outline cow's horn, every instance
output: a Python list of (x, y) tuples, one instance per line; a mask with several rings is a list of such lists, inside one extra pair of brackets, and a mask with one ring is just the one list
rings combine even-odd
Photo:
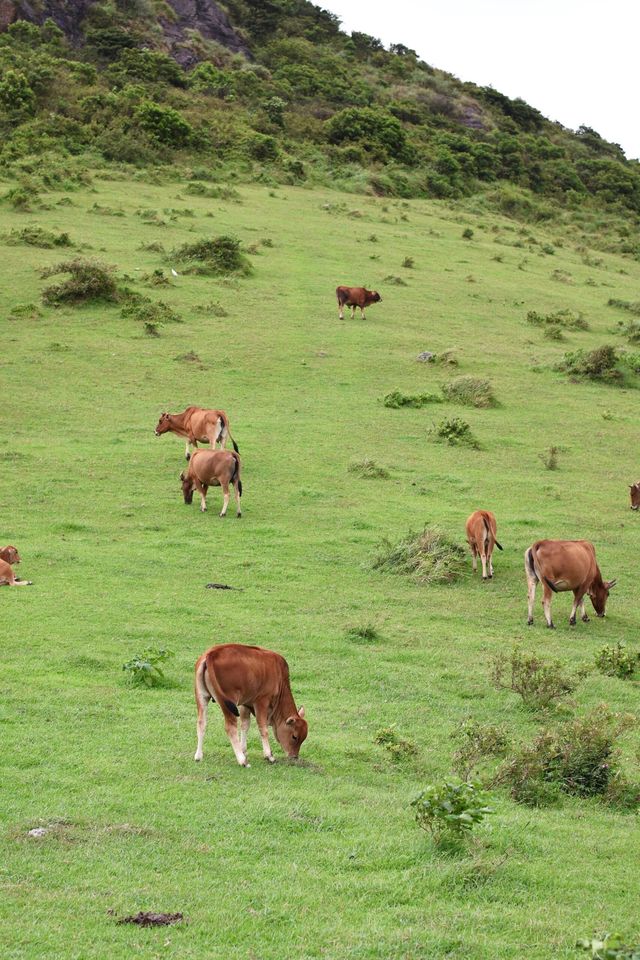
[(609, 581), (607, 585), (607, 589), (611, 589), (615, 586), (617, 582), (616, 578), (612, 579), (614, 580)]

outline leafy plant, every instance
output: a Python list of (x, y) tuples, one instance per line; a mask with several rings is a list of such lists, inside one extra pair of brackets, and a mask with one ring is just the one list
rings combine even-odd
[(355, 461), (350, 464), (348, 468), (348, 472), (352, 473), (362, 478), (369, 479), (387, 479), (390, 475), (388, 469), (376, 463), (373, 459), (366, 458), (361, 461)]
[(372, 643), (380, 641), (382, 638), (376, 626), (370, 623), (362, 625), (354, 625), (347, 628), (346, 633), (347, 637), (354, 642), (359, 643)]
[(128, 318), (142, 322), (145, 326), (152, 325), (156, 328), (161, 325), (167, 323), (181, 323), (182, 319), (176, 312), (163, 301), (158, 301), (154, 302), (146, 298), (127, 303), (121, 310), (121, 317)]
[(615, 346), (607, 344), (590, 351), (580, 350), (565, 354), (563, 360), (557, 364), (556, 369), (577, 378), (597, 380), (614, 383), (622, 382), (623, 375), (619, 368), (620, 356)]
[(606, 645), (602, 647), (595, 657), (595, 663), (598, 670), (605, 675), (626, 679), (632, 677), (640, 664), (640, 654), (636, 652), (629, 652), (625, 644), (618, 641), (614, 646)]
[(223, 235), (215, 238), (202, 239), (193, 243), (186, 243), (177, 249), (173, 251), (173, 257), (178, 261), (192, 264), (196, 272), (215, 274), (231, 274), (236, 273), (247, 276), (253, 269), (249, 260), (241, 250), (241, 241), (228, 235)]
[(577, 942), (576, 946), (591, 953), (592, 960), (640, 960), (640, 943), (633, 946), (624, 942), (623, 938), (616, 934), (605, 934), (603, 939), (582, 939)]
[(479, 408), (486, 408), (495, 405), (495, 399), (490, 380), (468, 376), (461, 376), (442, 386), (442, 391), (445, 399), (451, 402)]
[(115, 268), (100, 261), (77, 258), (73, 260), (62, 262), (41, 271), (41, 277), (45, 278), (66, 273), (70, 275), (66, 281), (46, 287), (42, 293), (43, 304), (51, 306), (99, 301), (118, 301), (119, 293), (114, 274)]
[(453, 768), (463, 780), (468, 781), (473, 778), (477, 779), (477, 768), (481, 762), (490, 758), (503, 757), (506, 753), (509, 746), (509, 737), (504, 728), (489, 724), (482, 724), (471, 718), (464, 719), (453, 733), (452, 738), (458, 745), (453, 755)]
[(551, 445), (546, 453), (538, 454), (539, 458), (543, 463), (546, 469), (551, 470), (556, 470), (558, 466), (558, 458), (561, 448), (557, 446)]
[(569, 309), (563, 309), (546, 314), (542, 314), (535, 311), (529, 311), (526, 316), (526, 322), (535, 326), (547, 327), (552, 329), (563, 328), (575, 330), (589, 330), (589, 324), (581, 313), (575, 313)]
[(614, 307), (628, 311), (636, 315), (640, 316), (640, 301), (626, 301), (614, 298), (610, 298), (607, 303), (608, 306)]
[(477, 439), (472, 432), (470, 425), (459, 417), (443, 419), (439, 424), (432, 426), (430, 434), (436, 442), (445, 442), (451, 445), (466, 445), (478, 450), (480, 445)]
[(385, 407), (396, 409), (403, 407), (420, 408), (432, 403), (441, 403), (442, 399), (436, 394), (425, 393), (419, 394), (405, 394), (398, 390), (394, 390), (383, 397), (383, 403)]
[(466, 240), (471, 240), (474, 235), (474, 231), (470, 228), (468, 227), (463, 230), (462, 234), (462, 238)]
[(559, 660), (547, 661), (533, 654), (526, 654), (516, 644), (510, 654), (500, 653), (495, 655), (492, 662), (491, 679), (494, 686), (498, 689), (507, 689), (519, 694), (526, 705), (533, 709), (545, 709), (574, 692), (583, 677), (569, 673)]
[(380, 728), (376, 733), (374, 737), (374, 742), (384, 747), (395, 762), (400, 762), (416, 756), (418, 751), (415, 743), (399, 736), (395, 730), (395, 726), (384, 728)]
[(151, 687), (160, 685), (165, 681), (164, 673), (159, 664), (165, 662), (174, 656), (173, 652), (164, 647), (154, 648), (150, 646), (122, 665), (122, 669), (126, 672), (131, 683)]
[(415, 819), (419, 826), (430, 833), (435, 843), (440, 844), (446, 839), (458, 841), (469, 835), (473, 828), (484, 820), (486, 816), (495, 813), (487, 804), (489, 798), (478, 784), (466, 781), (459, 783), (446, 780), (438, 784), (431, 784), (410, 802), (415, 811)]
[(394, 545), (387, 540), (381, 543), (372, 564), (373, 568), (383, 571), (413, 576), (420, 584), (445, 583), (454, 581), (464, 568), (465, 553), (462, 547), (437, 527), (425, 526), (421, 533), (410, 532)]
[(64, 232), (56, 234), (37, 225), (33, 225), (20, 229), (14, 229), (5, 237), (5, 243), (12, 246), (23, 245), (33, 246), (43, 248), (65, 247), (72, 246), (72, 244), (68, 233)]

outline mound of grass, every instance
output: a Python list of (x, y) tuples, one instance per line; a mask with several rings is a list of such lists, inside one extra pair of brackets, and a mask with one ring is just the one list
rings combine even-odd
[(633, 355), (620, 352), (616, 347), (609, 344), (605, 344), (591, 351), (579, 350), (565, 354), (563, 358), (554, 368), (558, 371), (566, 373), (571, 377), (580, 380), (592, 380), (617, 385), (625, 385), (629, 378), (629, 373), (635, 373), (638, 365), (637, 360)]
[(369, 479), (385, 479), (390, 477), (389, 471), (384, 467), (377, 464), (373, 459), (366, 458), (360, 461), (353, 461), (348, 468), (348, 472), (356, 475), (362, 478)]
[(370, 623), (362, 625), (354, 625), (347, 628), (346, 633), (347, 638), (353, 642), (362, 644), (379, 642), (382, 638), (380, 633), (376, 627)]
[(436, 442), (445, 442), (452, 446), (461, 445), (469, 446), (475, 449), (479, 449), (479, 442), (473, 433), (469, 424), (460, 418), (445, 418), (438, 424), (433, 426), (429, 433), (432, 439)]
[(194, 181), (189, 183), (185, 189), (185, 193), (192, 196), (196, 196), (219, 199), (239, 203), (243, 201), (238, 191), (231, 187), (227, 186), (216, 185), (210, 186), (198, 181)]
[(229, 314), (225, 307), (216, 301), (211, 301), (207, 303), (199, 305), (194, 308), (196, 313), (209, 315), (222, 318), (229, 316)]
[(170, 307), (163, 301), (153, 301), (146, 299), (138, 300), (129, 303), (122, 308), (121, 313), (122, 318), (126, 318), (139, 321), (146, 325), (150, 324), (155, 325), (156, 329), (160, 325), (168, 323), (183, 323), (182, 318)]
[(41, 318), (43, 314), (36, 304), (32, 303), (27, 303), (14, 306), (8, 315), (8, 319), (13, 321), (20, 320), (35, 320)]
[(497, 403), (489, 380), (470, 376), (461, 376), (442, 386), (442, 391), (446, 400), (463, 405), (484, 408), (493, 406)]
[(15, 229), (5, 236), (4, 242), (8, 245), (15, 246), (22, 245), (33, 246), (46, 249), (57, 247), (69, 247), (73, 245), (67, 232), (56, 234), (41, 227), (36, 225), (32, 225), (21, 229)]
[(418, 751), (416, 744), (412, 741), (398, 735), (394, 726), (384, 728), (380, 728), (376, 733), (374, 737), (374, 743), (385, 748), (393, 762), (401, 762), (411, 759), (417, 755)]
[(625, 310), (634, 314), (640, 316), (640, 301), (633, 301), (633, 302), (610, 298), (607, 303), (607, 305), (613, 307)]
[(387, 394), (383, 399), (383, 403), (385, 407), (396, 409), (403, 407), (421, 408), (429, 404), (442, 402), (442, 398), (435, 394), (426, 393), (420, 394), (405, 394), (398, 390), (394, 390)]
[(422, 584), (453, 582), (464, 569), (465, 553), (462, 547), (436, 526), (425, 526), (420, 533), (410, 532), (394, 545), (387, 540), (382, 542), (372, 563), (373, 568), (381, 571), (411, 576), (418, 582)]
[(390, 285), (399, 286), (408, 286), (407, 282), (403, 278), (393, 275), (389, 275), (384, 278), (383, 282)]
[(40, 275), (45, 278), (61, 274), (69, 274), (69, 278), (63, 282), (46, 287), (41, 294), (44, 305), (55, 306), (66, 304), (77, 304), (103, 301), (116, 302), (120, 297), (115, 277), (115, 268), (100, 261), (80, 258), (69, 261), (64, 261), (43, 270)]
[(172, 257), (179, 262), (190, 264), (190, 272), (214, 275), (249, 275), (253, 269), (251, 263), (241, 249), (241, 241), (231, 236), (224, 235), (214, 238), (204, 239), (191, 243), (187, 243), (173, 251)]

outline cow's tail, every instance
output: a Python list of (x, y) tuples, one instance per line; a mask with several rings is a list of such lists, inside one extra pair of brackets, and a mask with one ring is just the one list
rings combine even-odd
[(214, 672), (212, 658), (210, 654), (203, 661), (201, 669), (201, 679), (209, 694), (219, 705), (224, 704), (229, 711), (238, 718), (239, 712), (237, 705), (226, 697), (220, 687)]
[(535, 568), (535, 564), (533, 556), (533, 548), (529, 548), (526, 552), (525, 557), (526, 566), (529, 573), (533, 579), (537, 582), (540, 580)]
[(237, 449), (235, 449), (233, 455), (235, 463), (234, 467), (234, 471), (231, 477), (231, 483), (235, 484), (237, 480), (238, 493), (242, 497), (242, 482), (240, 478), (241, 461), (240, 460)]
[(221, 412), (219, 419), (221, 426), (221, 434), (225, 431), (232, 443), (234, 452), (239, 453), (239, 449), (237, 444), (230, 432), (229, 419)]

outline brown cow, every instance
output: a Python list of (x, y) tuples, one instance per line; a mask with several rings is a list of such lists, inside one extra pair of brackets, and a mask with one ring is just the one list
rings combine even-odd
[(491, 511), (477, 510), (466, 520), (466, 536), (472, 555), (473, 572), (477, 571), (477, 555), (481, 556), (483, 581), (487, 579), (487, 567), (489, 579), (493, 577), (492, 553), (495, 545), (501, 550), (503, 549), (496, 536), (497, 532), (495, 515)]
[(588, 593), (598, 617), (604, 617), (608, 595), (617, 580), (603, 581), (596, 559), (594, 545), (588, 541), (542, 540), (533, 544), (525, 553), (525, 568), (528, 584), (528, 625), (533, 624), (533, 608), (537, 583), (542, 582), (544, 590), (542, 604), (548, 628), (554, 628), (551, 616), (551, 605), (552, 593), (573, 590), (574, 601), (569, 622), (572, 626), (576, 624), (576, 611), (579, 606), (583, 622), (589, 621), (584, 604), (584, 596)]
[[(268, 736), (268, 724), (272, 727), (276, 738), (290, 759), (297, 759), (301, 745), (307, 736), (308, 727), (304, 717), (304, 706), (297, 709), (290, 689), (288, 664), (280, 654), (260, 647), (231, 643), (213, 646), (199, 657), (195, 666), (195, 695), (197, 707), (197, 748), (194, 759), (199, 762), (203, 756), (203, 741), (206, 728), (208, 703), (212, 699), (218, 703), (224, 716), (225, 729), (239, 764), (247, 767), (247, 734), (252, 713), (255, 716), (262, 742), (264, 756), (267, 761), (274, 763)], [(240, 738), (238, 738), (237, 719), (239, 715), (241, 724)]]
[(631, 510), (638, 510), (640, 506), (640, 480), (634, 484), (630, 486)]
[(198, 442), (209, 442), (213, 450), (215, 448), (218, 441), (223, 450), (225, 446), (227, 437), (231, 438), (234, 451), (238, 452), (239, 448), (230, 433), (229, 421), (226, 413), (222, 410), (207, 409), (194, 406), (190, 406), (181, 414), (162, 413), (155, 429), (155, 435), (160, 436), (167, 432), (173, 432), (178, 435), (186, 438), (185, 458), (190, 459), (190, 445), (198, 448)]
[(344, 306), (351, 307), (351, 319), (354, 319), (356, 306), (360, 308), (362, 318), (366, 319), (364, 311), (366, 307), (374, 303), (381, 302), (382, 298), (377, 291), (369, 291), (362, 287), (356, 287), (340, 286), (336, 288), (336, 293), (339, 310), (339, 319), (344, 319), (343, 312)]
[(11, 565), (20, 563), (21, 559), (15, 546), (9, 545), (0, 549), (0, 585), (19, 586), (32, 585), (32, 581), (17, 579)]
[(242, 483), (240, 478), (241, 462), (239, 453), (222, 450), (196, 450), (190, 459), (187, 471), (180, 474), (185, 504), (192, 504), (194, 490), (199, 491), (201, 498), (201, 512), (206, 511), (206, 495), (210, 486), (221, 486), (223, 491), (223, 507), (219, 517), (225, 517), (229, 501), (229, 484), (233, 485), (237, 509), (237, 517), (241, 518), (241, 509)]

